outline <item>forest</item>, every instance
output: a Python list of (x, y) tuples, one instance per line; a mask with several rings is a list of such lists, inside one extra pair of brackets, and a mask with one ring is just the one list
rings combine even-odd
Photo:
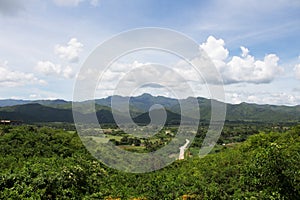
[[(298, 199), (300, 195), (300, 126), (286, 126), (246, 125), (237, 124), (225, 126), (217, 148), (205, 157), (200, 159), (196, 154), (183, 160), (178, 160), (168, 166), (157, 171), (139, 174), (122, 172), (108, 167), (97, 160), (86, 150), (73, 127), (66, 125), (44, 125), (0, 126), (0, 199), (132, 199), (243, 199)], [(197, 148), (197, 143), (201, 141), (201, 136), (197, 136), (190, 148)]]

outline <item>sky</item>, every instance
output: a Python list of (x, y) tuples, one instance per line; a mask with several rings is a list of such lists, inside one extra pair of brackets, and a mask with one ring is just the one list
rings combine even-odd
[[(231, 103), (238, 103), (245, 102), (263, 104), (290, 105), (300, 105), (300, 0), (256, 0), (250, 1), (218, 0), (205, 1), (131, 0), (0, 0), (0, 99), (61, 99), (72, 100), (75, 81), (84, 62), (98, 45), (118, 34), (133, 29), (147, 27), (157, 27), (170, 29), (181, 33), (193, 39), (208, 55), (223, 79), (225, 94), (225, 101)], [(98, 88), (97, 97), (104, 97), (113, 94), (118, 81), (128, 70), (136, 69), (150, 62), (162, 63), (166, 65), (171, 65), (195, 90), (195, 96), (209, 97), (208, 93), (203, 91), (203, 87), (189, 69), (180, 65), (179, 59), (161, 52), (141, 51), (127, 56), (116, 61), (104, 75), (104, 80)], [(166, 89), (160, 85), (148, 83), (136, 91), (135, 94), (146, 92), (156, 95), (172, 96), (169, 91), (172, 87)], [(152, 77), (166, 77), (165, 81), (181, 81), (175, 77), (167, 76), (168, 70), (162, 71), (156, 66), (157, 70), (143, 70), (138, 72), (140, 80), (145, 80), (145, 76)], [(172, 86), (180, 87), (179, 83)]]

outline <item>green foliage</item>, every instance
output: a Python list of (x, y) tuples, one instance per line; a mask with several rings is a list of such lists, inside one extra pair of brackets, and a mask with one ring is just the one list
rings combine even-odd
[(256, 193), (259, 191), (262, 197), (269, 200), (272, 196), (273, 199), (297, 199), (300, 195), (300, 167), (299, 163), (300, 157), (300, 138), (299, 136), (300, 132), (299, 127), (295, 127), (294, 129), (284, 134), (275, 133), (261, 134), (250, 137), (248, 141), (240, 148), (244, 151), (252, 149), (251, 153), (244, 171), (245, 171), (245, 175), (244, 180), (248, 190)]
[(40, 128), (32, 126), (12, 127), (0, 137), (0, 199), (107, 199), (111, 198), (130, 199), (138, 198), (143, 199), (195, 199), (297, 199), (300, 195), (300, 126), (293, 128), (285, 133), (271, 132), (257, 134), (250, 137), (244, 142), (233, 147), (224, 149), (217, 153), (208, 155), (201, 159), (195, 156), (187, 160), (177, 161), (167, 167), (155, 172), (140, 174), (132, 174), (114, 170), (105, 166), (93, 158), (85, 149), (76, 133), (44, 127)]

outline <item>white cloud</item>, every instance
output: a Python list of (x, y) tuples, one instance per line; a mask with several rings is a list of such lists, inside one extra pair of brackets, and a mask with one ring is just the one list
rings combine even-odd
[(242, 57), (247, 57), (249, 53), (249, 50), (245, 47), (242, 46), (240, 47), (242, 51)]
[[(97, 97), (101, 97), (105, 94), (108, 95), (116, 94), (128, 96), (129, 95), (146, 92), (157, 95), (169, 95), (174, 93), (181, 98), (185, 98), (189, 96), (197, 96), (193, 92), (203, 93), (202, 89), (198, 82), (194, 82), (201, 78), (195, 70), (185, 70), (187, 69), (186, 65), (180, 63), (171, 68), (167, 64), (165, 68), (160, 65), (148, 63), (144, 63), (137, 61), (133, 61), (132, 63), (122, 62), (117, 62), (112, 64), (109, 69), (102, 73), (101, 79), (97, 88)], [(78, 77), (80, 81), (91, 80), (96, 78), (100, 72), (96, 70), (91, 70), (86, 72)]]
[(245, 47), (241, 46), (241, 50), (242, 52), (241, 56), (233, 56), (230, 60), (229, 56), (229, 51), (225, 47), (225, 42), (221, 39), (217, 39), (212, 36), (209, 36), (206, 42), (200, 45), (201, 48), (206, 51), (209, 57), (211, 58), (215, 65), (222, 75), (225, 83), (229, 84), (232, 83), (246, 82), (259, 84), (260, 83), (268, 83), (272, 81), (277, 75), (283, 72), (283, 68), (278, 65), (279, 57), (274, 54), (269, 54), (265, 56), (263, 60), (259, 60), (250, 55), (249, 54), (249, 50)]
[(227, 63), (226, 69), (224, 73), (225, 78), (227, 83), (245, 82), (254, 83), (268, 83), (272, 81), (278, 73), (282, 73), (283, 69), (278, 64), (279, 58), (274, 54), (269, 54), (264, 57), (264, 60), (256, 60), (253, 56), (249, 55), (245, 55), (245, 57), (241, 57), (235, 56)]
[(41, 95), (39, 94), (30, 94), (29, 97), (30, 99), (34, 99), (41, 98)]
[(35, 68), (36, 70), (44, 75), (49, 76), (60, 76), (66, 78), (73, 78), (74, 76), (74, 74), (72, 68), (69, 66), (62, 68), (61, 65), (52, 63), (51, 61), (39, 61), (36, 66)]
[(0, 75), (1, 73), (0, 80), (0, 86), (9, 87), (14, 87), (26, 85), (31, 84), (45, 84), (47, 83), (43, 80), (39, 79), (36, 77), (31, 73), (25, 73), (23, 72), (10, 70), (7, 64), (9, 63), (7, 61), (3, 62), (0, 61)]
[[(59, 6), (71, 7), (75, 7), (79, 5), (80, 3), (86, 1), (84, 0), (53, 0), (56, 5)], [(99, 0), (90, 0), (89, 3), (90, 5), (94, 6), (98, 6), (99, 2)]]
[(232, 103), (234, 104), (238, 104), (242, 102), (243, 100), (243, 98), (241, 94), (237, 93), (228, 93), (227, 91), (226, 96), (226, 102)]
[(200, 46), (208, 55), (212, 60), (218, 69), (219, 69), (225, 65), (225, 61), (227, 58), (229, 54), (229, 52), (228, 50), (224, 48), (225, 44), (224, 40), (220, 39), (217, 39), (212, 36), (209, 36), (206, 42), (200, 45)]
[(71, 67), (69, 66), (68, 66), (64, 69), (63, 69), (62, 73), (63, 77), (68, 78), (69, 78), (69, 79), (74, 77), (74, 73)]
[(242, 102), (252, 103), (261, 104), (285, 105), (298, 105), (300, 101), (300, 95), (295, 93), (291, 94), (287, 92), (274, 92), (258, 91), (254, 93), (253, 92), (239, 91), (226, 91), (226, 102), (232, 103), (234, 104), (238, 104)]
[(57, 94), (56, 94), (46, 91), (38, 90), (40, 91), (33, 91), (38, 93), (33, 93), (29, 95), (29, 96), (25, 98), (24, 97), (22, 98), (18, 98), (21, 99), (28, 99), (35, 100), (39, 99), (48, 100), (52, 100), (59, 99)]
[(36, 70), (41, 73), (45, 75), (57, 75), (61, 73), (61, 66), (59, 65), (57, 65), (49, 61), (39, 61), (36, 66)]
[(294, 68), (294, 70), (296, 78), (300, 80), (300, 64), (296, 64)]
[(72, 63), (80, 61), (79, 60), (79, 54), (82, 50), (83, 46), (83, 44), (78, 41), (77, 38), (71, 38), (67, 45), (66, 46), (57, 44), (54, 49), (55, 54), (56, 54), (62, 59), (66, 59), (67, 61)]

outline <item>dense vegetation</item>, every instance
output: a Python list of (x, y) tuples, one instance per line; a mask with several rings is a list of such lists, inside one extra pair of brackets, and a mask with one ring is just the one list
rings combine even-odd
[(232, 147), (225, 147), (217, 153), (211, 154), (201, 159), (196, 156), (181, 161), (177, 161), (169, 166), (158, 171), (144, 174), (129, 174), (106, 167), (91, 156), (86, 150), (75, 132), (46, 127), (26, 126), (16, 127), (2, 126), (0, 130), (0, 199), (124, 199), (262, 199), (297, 199), (300, 195), (300, 126), (284, 131), (267, 131), (252, 135), (247, 140)]

